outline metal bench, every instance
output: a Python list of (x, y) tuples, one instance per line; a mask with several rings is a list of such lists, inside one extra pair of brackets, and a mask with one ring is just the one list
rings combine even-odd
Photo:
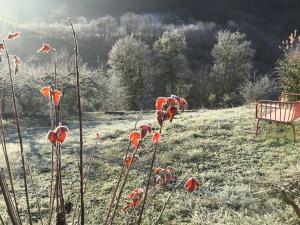
[[(259, 132), (259, 126), (260, 120), (270, 121), (273, 122), (287, 124), (292, 126), (293, 130), (293, 134), (294, 142), (296, 142), (296, 135), (295, 126), (293, 122), (297, 119), (300, 118), (300, 101), (295, 100), (300, 97), (300, 94), (292, 93), (284, 93), (280, 96), (280, 100), (278, 101), (262, 100), (256, 103), (256, 137), (258, 136)], [(289, 100), (290, 101), (286, 101), (288, 98)], [(294, 100), (290, 100), (291, 98)]]

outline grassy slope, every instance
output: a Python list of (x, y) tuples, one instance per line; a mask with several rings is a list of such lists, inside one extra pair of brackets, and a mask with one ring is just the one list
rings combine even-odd
[[(172, 124), (168, 123), (163, 131), (156, 165), (164, 167), (170, 165), (176, 168), (176, 175), (178, 180), (186, 171), (191, 170), (195, 176), (203, 181), (203, 185), (197, 193), (187, 194), (181, 186), (168, 207), (163, 217), (163, 224), (296, 224), (296, 218), (291, 208), (282, 203), (280, 199), (269, 193), (273, 183), (279, 183), (281, 173), (287, 177), (299, 171), (299, 142), (294, 145), (291, 139), (291, 127), (277, 126), (263, 124), (261, 134), (258, 140), (254, 140), (255, 124), (253, 107), (241, 107), (232, 109), (220, 110), (204, 110), (197, 112), (186, 113), (178, 117)], [(85, 120), (84, 127), (85, 151), (88, 155), (93, 146), (95, 133), (100, 131), (102, 138), (91, 170), (92, 174), (86, 193), (86, 202), (88, 218), (88, 224), (100, 225), (114, 183), (122, 164), (122, 158), (128, 142), (128, 135), (134, 124), (137, 114), (131, 114), (124, 116), (111, 116), (100, 114), (89, 114)], [(47, 196), (50, 172), (50, 144), (44, 139), (47, 132), (47, 125), (42, 128), (24, 128), (23, 133), (26, 144), (27, 156), (30, 160), (34, 178), (37, 183), (39, 193), (43, 198)], [(63, 148), (63, 171), (66, 199), (71, 199), (74, 204), (79, 185), (79, 181), (76, 158), (78, 149), (77, 125), (69, 121), (70, 134), (67, 142)], [(146, 177), (145, 173), (150, 157), (150, 143), (149, 138), (142, 144), (140, 152), (141, 166), (135, 166), (127, 184), (121, 209), (128, 193), (135, 187), (141, 187)], [(144, 224), (151, 224), (153, 216), (158, 215), (159, 210), (170, 191), (170, 187), (166, 192), (160, 191), (151, 199), (146, 211)], [(16, 139), (12, 129), (9, 128), (9, 149), (13, 163), (14, 175), (18, 176), (20, 169), (20, 162), (15, 153), (19, 150), (14, 143)], [(156, 124), (153, 114), (144, 114), (141, 123), (149, 123)], [(18, 195), (25, 204), (20, 177), (18, 177)], [(117, 225), (124, 221), (124, 213), (120, 210)], [(47, 213), (48, 202), (44, 199), (42, 204), (44, 213)], [(0, 212), (5, 212), (3, 202), (0, 197)], [(300, 139), (300, 123), (297, 124), (297, 132)], [(2, 152), (0, 158), (0, 165), (3, 165)], [(33, 217), (37, 218), (36, 208)]]

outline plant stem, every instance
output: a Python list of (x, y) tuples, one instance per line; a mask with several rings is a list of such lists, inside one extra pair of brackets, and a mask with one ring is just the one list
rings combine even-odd
[[(108, 211), (104, 225), (106, 225), (109, 219), (110, 215), (114, 200), (115, 200), (116, 194), (119, 188), (119, 186), (121, 182), (123, 174), (125, 170), (125, 166), (122, 166), (122, 167), (117, 183), (113, 192), (113, 193), (108, 209)], [(134, 127), (133, 129), (135, 130), (138, 123), (140, 119), (142, 114), (142, 110), (140, 110), (139, 114), (135, 122)], [(129, 141), (128, 146), (126, 150), (125, 157), (128, 155), (131, 143), (131, 141)]]
[[(53, 197), (54, 199), (54, 195), (53, 193), (54, 189), (53, 185), (54, 177), (54, 151), (55, 149), (53, 145), (50, 147), (52, 148), (51, 157), (51, 167), (52, 165), (51, 172), (50, 190), (49, 197), (49, 203), (48, 216), (49, 214), (48, 225), (50, 225), (51, 224), (53, 211), (54, 201), (52, 198)], [(56, 110), (54, 105), (50, 100), (51, 108), (50, 118), (51, 122), (51, 129), (54, 130), (55, 126), (57, 126), (59, 125), (55, 123), (56, 119), (55, 118), (56, 114)], [(57, 83), (57, 66), (56, 55), (56, 51), (55, 50), (53, 54), (54, 78), (54, 89), (56, 89)]]
[(147, 198), (149, 188), (151, 180), (153, 167), (154, 167), (154, 163), (156, 156), (156, 154), (158, 145), (156, 142), (152, 158), (151, 165), (149, 169), (148, 179), (147, 181), (145, 193), (143, 200), (142, 206), (140, 211), (139, 216), (137, 223), (139, 225), (141, 224), (142, 220), (142, 216), (144, 212), (145, 208), (145, 206)]
[[(108, 211), (105, 222), (104, 221), (104, 225), (106, 225), (109, 219), (110, 215), (114, 200), (115, 200), (116, 194), (117, 192), (122, 179), (124, 171), (125, 171), (125, 166), (122, 166), (122, 169), (119, 175), (119, 177), (117, 183), (113, 192), (113, 193), (108, 209)], [(126, 156), (129, 153), (130, 145), (131, 144), (129, 140), (129, 142), (128, 147), (126, 151)]]
[(18, 205), (16, 197), (15, 192), (12, 175), (11, 170), (10, 161), (7, 152), (6, 140), (5, 136), (5, 132), (4, 128), (3, 123), (2, 109), (0, 107), (0, 125), (1, 131), (0, 129), (1, 134), (0, 135), (0, 139), (2, 146), (3, 152), (5, 159), (6, 164), (8, 172), (8, 175), (11, 187), (12, 192), (15, 205), (18, 219), (21, 225), (20, 213), (19, 212)]
[(14, 112), (15, 116), (17, 130), (19, 141), (21, 153), (22, 167), (23, 172), (23, 176), (25, 191), (26, 200), (28, 217), (29, 217), (29, 221), (30, 225), (32, 225), (32, 218), (30, 209), (29, 196), (28, 191), (27, 180), (25, 164), (24, 153), (23, 142), (20, 129), (19, 118), (17, 110), (16, 101), (15, 91), (10, 62), (10, 60), (6, 44), (4, 40), (3, 39), (3, 44), (5, 49), (7, 60), (9, 70), (9, 74), (11, 86), (11, 91), (13, 103)]
[(140, 141), (136, 149), (135, 150), (134, 155), (133, 153), (132, 158), (128, 167), (126, 171), (126, 172), (122, 185), (120, 189), (117, 197), (115, 206), (112, 216), (111, 220), (110, 225), (112, 225), (115, 217), (116, 211), (117, 211), (119, 202), (122, 195), (122, 193), (123, 191), (128, 178), (129, 172), (133, 163), (133, 161), (135, 157), (140, 146)]
[(43, 219), (41, 211), (40, 202), (40, 198), (38, 196), (36, 189), (36, 187), (33, 180), (32, 173), (31, 173), (29, 161), (25, 159), (27, 163), (27, 168), (29, 175), (29, 177), (31, 181), (31, 183), (33, 187), (34, 193), (36, 200), (37, 203), (39, 216), (41, 221), (41, 225), (43, 225)]
[(58, 142), (57, 146), (58, 145), (57, 149), (58, 155), (58, 166), (59, 188), (59, 194), (60, 200), (59, 198), (60, 204), (61, 212), (64, 223), (65, 224), (66, 224), (66, 220), (65, 207), (63, 191), (62, 176), (61, 159), (61, 146)]
[[(153, 153), (150, 167), (149, 172), (148, 178), (146, 186), (145, 194), (143, 200), (142, 206), (140, 211), (139, 216), (137, 223), (139, 225), (141, 224), (142, 220), (142, 216), (144, 212), (149, 188), (151, 180), (152, 173), (156, 156), (157, 149), (158, 145), (158, 143), (155, 143), (154, 153), (153, 151)], [(159, 132), (161, 135), (162, 129), (162, 128), (160, 128)]]
[(281, 194), (282, 200), (287, 204), (291, 206), (298, 217), (299, 220), (300, 218), (300, 208), (295, 202), (292, 198), (289, 197), (285, 189), (282, 188), (280, 192)]
[(80, 154), (79, 152), (80, 158), (80, 185), (80, 199), (81, 205), (80, 209), (81, 217), (81, 225), (84, 225), (85, 216), (84, 211), (85, 211), (84, 204), (84, 188), (83, 159), (83, 139), (82, 118), (81, 98), (80, 87), (80, 77), (79, 72), (78, 51), (78, 43), (76, 38), (76, 34), (71, 20), (69, 17), (69, 22), (71, 26), (73, 34), (74, 44), (74, 50), (75, 58), (74, 58), (76, 78), (77, 92), (78, 111), (79, 121), (79, 132), (80, 150)]
[[(97, 139), (92, 151), (92, 153), (89, 158), (88, 161), (87, 167), (86, 167), (84, 175), (84, 188), (86, 191), (87, 183), (87, 182), (89, 178), (91, 164), (92, 164), (97, 147), (99, 140)], [(74, 209), (72, 224), (74, 224), (75, 220), (75, 217), (77, 212), (78, 204), (80, 199), (80, 195), (79, 194), (77, 201), (76, 200), (76, 205)], [(80, 218), (80, 213), (78, 215)]]
[(160, 220), (167, 205), (171, 198), (175, 193), (181, 183), (187, 178), (190, 173), (191, 172), (188, 172), (181, 181), (178, 182), (176, 186), (175, 186), (173, 190), (169, 195), (163, 206), (159, 215), (155, 223), (152, 224), (154, 225), (158, 225)]
[(1, 225), (4, 225), (4, 222), (0, 213), (0, 219)]
[(1, 168), (0, 173), (0, 189), (3, 195), (5, 203), (6, 203), (7, 211), (13, 225), (19, 225), (18, 218), (17, 218), (15, 209), (11, 200), (10, 194), (5, 181), (5, 178), (3, 170)]

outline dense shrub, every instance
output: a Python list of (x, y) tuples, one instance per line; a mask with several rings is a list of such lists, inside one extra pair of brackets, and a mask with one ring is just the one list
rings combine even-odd
[[(31, 116), (39, 114), (48, 114), (48, 107), (44, 105), (44, 100), (39, 90), (43, 87), (51, 84), (54, 78), (54, 67), (53, 63), (37, 63), (30, 59), (21, 63), (21, 69), (16, 76), (17, 81), (15, 85), (16, 96), (20, 110), (24, 115)], [(82, 90), (82, 95), (85, 111), (108, 110), (107, 101), (109, 101), (109, 78), (107, 77), (105, 67), (101, 66), (97, 68), (92, 68), (83, 63), (81, 63), (80, 71), (82, 75), (82, 80), (81, 84)], [(76, 97), (74, 80), (73, 65), (69, 60), (70, 56), (67, 52), (62, 52), (57, 55), (56, 73), (57, 81), (57, 87), (63, 92), (62, 111), (63, 114), (71, 114), (76, 112)], [(2, 112), (12, 113), (10, 95), (10, 86), (8, 82), (8, 72), (5, 64), (0, 71), (0, 93)]]
[(251, 43), (246, 40), (246, 36), (238, 32), (232, 33), (226, 30), (219, 32), (217, 38), (217, 42), (212, 51), (212, 55), (214, 59), (214, 64), (212, 70), (212, 74), (213, 90), (212, 94), (215, 96), (212, 100), (216, 106), (217, 105), (223, 106), (234, 105), (239, 104), (239, 101), (235, 101), (239, 98), (238, 93), (239, 87), (245, 80), (249, 76), (252, 69), (252, 65), (254, 53), (254, 51), (251, 47)]
[(247, 78), (246, 82), (241, 86), (241, 93), (247, 103), (249, 103), (264, 99), (269, 99), (271, 98), (279, 92), (278, 83), (274, 78), (272, 78), (270, 74), (266, 74), (262, 76), (258, 76), (254, 73), (253, 78)]
[(299, 49), (294, 51), (290, 51), (285, 54), (283, 58), (278, 60), (276, 68), (282, 87), (285, 92), (299, 93), (300, 91), (300, 53)]

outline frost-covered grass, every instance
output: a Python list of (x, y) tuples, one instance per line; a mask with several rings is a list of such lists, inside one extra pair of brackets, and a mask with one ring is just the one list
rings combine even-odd
[[(286, 126), (263, 123), (260, 136), (255, 140), (255, 129), (254, 106), (220, 110), (202, 110), (195, 112), (188, 112), (181, 115), (172, 123), (167, 123), (163, 130), (157, 158), (155, 165), (163, 167), (172, 166), (176, 168), (176, 178), (165, 192), (161, 191), (157, 192), (155, 196), (151, 195), (146, 210), (143, 224), (152, 224), (153, 220), (159, 213), (160, 209), (175, 183), (186, 171), (191, 170), (195, 178), (199, 178), (203, 183), (199, 191), (195, 193), (187, 194), (182, 185), (178, 190), (167, 207), (162, 220), (162, 224), (273, 224), (297, 224), (297, 219), (292, 209), (280, 200), (271, 190), (272, 185), (280, 183), (280, 173), (283, 177), (291, 177), (300, 170), (299, 155), (300, 141), (294, 144), (292, 140), (292, 131), (290, 127)], [(98, 113), (85, 114), (84, 127), (84, 150), (87, 159), (94, 144), (94, 139), (97, 132), (101, 133), (101, 140), (92, 164), (91, 176), (86, 189), (87, 224), (102, 224), (111, 193), (122, 165), (122, 159), (128, 143), (128, 136), (134, 125), (138, 113), (129, 113), (123, 116), (115, 116)], [(38, 192), (42, 199), (42, 213), (47, 214), (48, 202), (47, 197), (51, 167), (51, 147), (45, 137), (48, 131), (47, 124), (42, 120), (31, 125), (27, 120), (22, 129), (25, 142), (26, 156), (30, 162), (33, 173), (33, 177), (38, 187)], [(63, 124), (68, 126), (70, 130), (67, 142), (63, 144), (62, 155), (64, 188), (66, 200), (70, 199), (75, 204), (79, 187), (79, 181), (77, 161), (78, 153), (78, 123), (68, 120)], [(122, 208), (128, 194), (133, 188), (142, 187), (146, 179), (146, 174), (151, 156), (151, 145), (148, 137), (142, 144), (139, 152), (141, 165), (135, 165), (132, 171), (121, 202)], [(17, 194), (22, 203), (21, 208), (24, 216), (26, 212), (25, 201), (20, 173), (20, 163), (19, 152), (14, 128), (10, 123), (7, 130), (8, 136), (8, 150), (11, 158), (14, 176), (17, 182)], [(138, 124), (149, 123), (158, 128), (155, 119), (154, 113), (144, 113), (142, 120)], [(38, 216), (34, 201), (32, 187), (29, 186), (34, 219), (37, 224)], [(117, 217), (116, 224), (123, 224), (125, 220), (125, 213), (120, 209)], [(0, 201), (0, 213), (7, 219), (3, 201), (1, 196)], [(296, 126), (299, 140), (300, 140), (300, 123)], [(2, 151), (0, 157), (0, 166), (4, 165)]]

